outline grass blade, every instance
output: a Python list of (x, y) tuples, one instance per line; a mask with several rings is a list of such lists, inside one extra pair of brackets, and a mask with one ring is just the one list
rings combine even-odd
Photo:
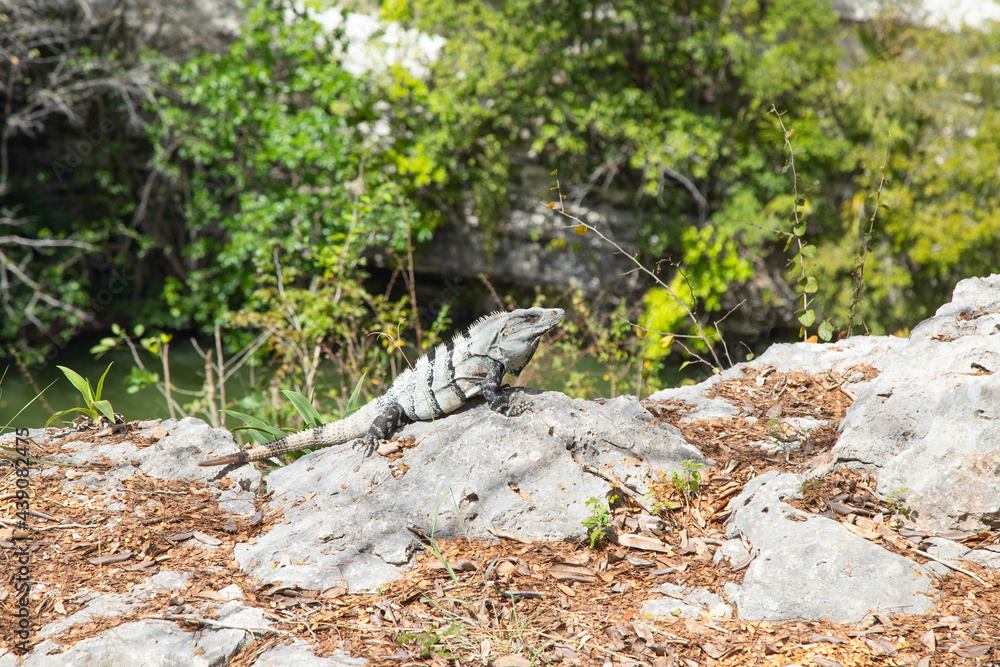
[[(265, 422), (255, 417), (239, 412), (231, 410), (222, 410), (225, 414), (241, 420), (246, 424), (246, 428), (253, 439), (259, 444), (266, 444), (273, 440), (285, 437), (285, 433), (269, 425)], [(259, 433), (264, 433), (272, 436), (268, 439), (262, 439)]]
[(309, 400), (297, 392), (290, 390), (281, 390), (286, 398), (291, 402), (305, 422), (307, 427), (319, 425), (323, 423), (322, 418)]
[(94, 398), (93, 391), (89, 382), (77, 373), (71, 369), (61, 365), (57, 366), (82, 396), (88, 407), (94, 402)]

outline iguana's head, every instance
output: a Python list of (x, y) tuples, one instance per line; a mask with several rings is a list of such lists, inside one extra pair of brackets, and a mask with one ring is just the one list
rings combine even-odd
[(496, 333), (493, 344), (498, 347), (493, 353), (499, 353), (499, 359), (505, 366), (508, 373), (517, 377), (531, 359), (536, 350), (541, 336), (561, 322), (565, 313), (561, 308), (536, 308), (514, 310), (503, 315), (502, 325)]

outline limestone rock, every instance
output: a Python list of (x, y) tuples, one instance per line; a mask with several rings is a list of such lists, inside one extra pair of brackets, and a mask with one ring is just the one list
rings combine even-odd
[(742, 585), (727, 584), (724, 591), (738, 609), (739, 618), (746, 620), (828, 619), (841, 622), (858, 623), (871, 611), (920, 614), (932, 608), (931, 575), (915, 562), (886, 550), (849, 532), (835, 521), (802, 512), (782, 501), (786, 498), (798, 498), (805, 477), (799, 475), (770, 472), (754, 478), (728, 506), (734, 511), (727, 525), (727, 533), (730, 538), (741, 537), (749, 541), (756, 558), (748, 567)]
[(286, 521), (251, 543), (238, 545), (235, 554), (242, 567), (261, 580), (317, 589), (346, 584), (353, 591), (369, 590), (399, 577), (399, 568), (408, 565), (418, 545), (406, 526), (413, 525), (436, 537), (491, 538), (490, 529), (500, 529), (539, 539), (582, 538), (586, 533), (580, 522), (591, 513), (586, 500), (604, 496), (611, 485), (583, 469), (590, 465), (640, 494), (646, 492), (654, 471), (681, 470), (685, 458), (703, 463), (705, 458), (672, 427), (659, 423), (630, 396), (603, 403), (571, 399), (563, 394), (512, 388), (510, 401), (526, 411), (512, 418), (496, 414), (479, 400), (437, 421), (412, 424), (401, 431), (400, 438), (415, 437), (419, 443), (392, 464), (380, 456), (365, 460), (348, 445), (316, 451), (269, 475), (269, 489), (276, 494), (268, 509), (282, 511)]
[(923, 524), (937, 530), (994, 530), (1000, 527), (1000, 275), (961, 281), (955, 288), (952, 302), (939, 308), (935, 316), (919, 324), (912, 332), (908, 344), (889, 353), (884, 372), (862, 391), (844, 418), (841, 436), (833, 451), (833, 462), (875, 471), (880, 495), (896, 494)]

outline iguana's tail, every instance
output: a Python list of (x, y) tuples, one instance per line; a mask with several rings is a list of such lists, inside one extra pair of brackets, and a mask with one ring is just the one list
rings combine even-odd
[(202, 467), (206, 467), (244, 463), (249, 461), (249, 450), (244, 450), (231, 455), (213, 458), (203, 461), (199, 461), (197, 465)]
[(285, 453), (340, 444), (366, 435), (374, 418), (379, 412), (379, 399), (375, 399), (348, 417), (313, 428), (295, 433), (266, 444), (260, 445), (229, 455), (198, 462), (199, 466), (206, 467), (235, 464), (275, 457)]

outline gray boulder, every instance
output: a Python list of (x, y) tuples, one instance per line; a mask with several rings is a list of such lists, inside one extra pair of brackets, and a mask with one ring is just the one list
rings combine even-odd
[(400, 438), (414, 437), (419, 443), (392, 463), (381, 457), (364, 459), (349, 446), (318, 450), (269, 475), (268, 486), (275, 495), (268, 509), (282, 511), (286, 522), (257, 538), (254, 544), (239, 544), (234, 553), (242, 568), (262, 581), (319, 589), (346, 584), (352, 591), (370, 590), (399, 576), (419, 546), (406, 526), (415, 526), (436, 537), (491, 538), (491, 530), (509, 531), (533, 538), (555, 540), (585, 537), (581, 521), (591, 513), (586, 500), (604, 496), (610, 488), (608, 481), (585, 470), (587, 466), (641, 495), (656, 471), (681, 470), (683, 460), (706, 461), (699, 451), (685, 442), (676, 429), (656, 421), (632, 396), (603, 403), (570, 399), (563, 394), (518, 388), (510, 390), (510, 402), (524, 412), (508, 419), (478, 401), (436, 422), (414, 423), (401, 431)]
[(25, 666), (121, 667), (144, 665), (159, 667), (207, 667), (226, 664), (246, 641), (244, 632), (231, 630), (221, 640), (217, 633), (209, 632), (200, 637), (198, 633), (184, 631), (175, 622), (160, 620), (144, 620), (122, 624), (91, 638), (80, 641), (64, 652), (48, 654), (37, 649), (24, 660)]
[(862, 391), (842, 422), (843, 432), (832, 452), (832, 463), (875, 471), (879, 493), (901, 499), (921, 523), (937, 530), (994, 530), (1000, 527), (1000, 275), (961, 281), (955, 288), (952, 301), (912, 330), (908, 345), (890, 351), (884, 372)]
[(731, 538), (743, 537), (757, 556), (748, 567), (742, 585), (726, 584), (725, 592), (743, 620), (828, 619), (836, 622), (859, 623), (872, 611), (918, 615), (932, 608), (932, 577), (920, 565), (853, 534), (835, 521), (802, 512), (782, 501), (787, 498), (799, 498), (804, 476), (771, 471), (750, 481), (741, 494), (730, 501), (731, 516), (727, 524), (727, 535)]
[[(274, 632), (261, 610), (247, 606), (235, 598), (220, 608), (216, 602), (207, 601), (196, 607), (184, 606), (182, 613), (192, 615), (217, 616), (219, 625), (199, 632), (186, 631), (175, 621), (154, 618), (121, 624), (91, 638), (79, 641), (69, 647), (54, 639), (69, 629), (95, 623), (111, 623), (115, 618), (134, 611), (140, 611), (160, 594), (183, 589), (189, 578), (187, 573), (163, 571), (137, 585), (126, 595), (102, 594), (82, 589), (75, 597), (86, 603), (84, 608), (71, 615), (46, 624), (36, 634), (42, 640), (22, 661), (12, 654), (0, 652), (0, 667), (19, 665), (45, 667), (68, 666), (81, 667), (144, 665), (168, 667), (187, 665), (213, 666), (227, 664), (237, 652), (257, 635)], [(234, 591), (221, 591), (235, 597), (242, 596), (237, 586)]]
[(296, 640), (289, 644), (279, 645), (262, 653), (251, 667), (284, 667), (293, 665), (297, 667), (362, 667), (369, 663), (365, 659), (352, 657), (344, 651), (336, 650), (331, 655), (323, 657), (316, 656), (307, 642), (300, 640)]

